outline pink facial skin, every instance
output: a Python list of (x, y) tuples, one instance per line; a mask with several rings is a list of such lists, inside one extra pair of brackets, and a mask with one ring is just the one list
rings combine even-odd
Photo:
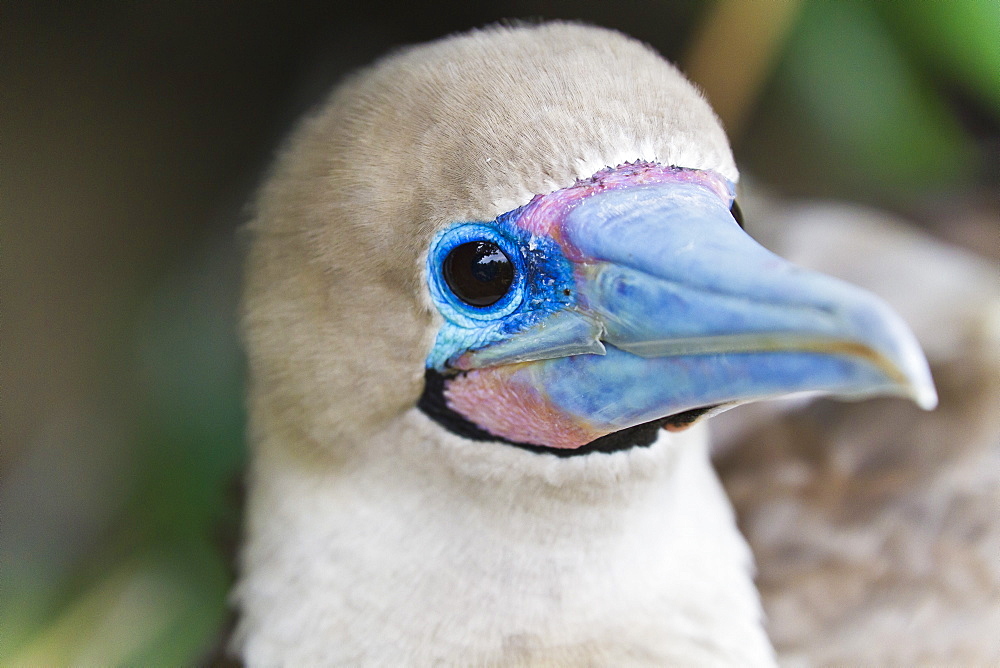
[[(519, 382), (516, 372), (523, 369), (523, 364), (470, 371), (446, 381), (445, 398), (449, 407), (469, 419), (474, 416), (477, 425), (493, 434), (513, 442), (563, 449), (575, 449), (611, 433), (607, 428), (600, 429), (579, 417), (570, 415), (554, 407), (544, 394), (535, 387)], [(688, 423), (664, 425), (664, 429), (671, 432), (681, 432), (694, 425), (693, 421)]]
[(610, 432), (599, 431), (578, 417), (572, 416), (556, 409), (538, 389), (518, 382), (511, 377), (522, 365), (511, 365), (467, 372), (447, 381), (444, 395), (449, 407), (487, 431), (510, 441), (556, 448), (578, 448)]
[[(563, 449), (577, 448), (609, 433), (606, 428), (600, 429), (578, 416), (567, 414), (556, 408), (536, 385), (530, 382), (530, 370), (523, 364), (468, 371), (446, 381), (444, 394), (448, 406), (471, 422), (492, 434), (510, 441)], [(668, 167), (649, 162), (638, 161), (603, 170), (570, 186), (545, 195), (536, 195), (522, 211), (516, 222), (518, 226), (534, 234), (549, 237), (558, 243), (569, 261), (585, 264), (588, 259), (563, 237), (562, 227), (566, 215), (586, 198), (599, 193), (639, 185), (673, 182), (694, 182), (713, 190), (724, 202), (732, 199), (731, 186), (724, 178), (711, 172)]]

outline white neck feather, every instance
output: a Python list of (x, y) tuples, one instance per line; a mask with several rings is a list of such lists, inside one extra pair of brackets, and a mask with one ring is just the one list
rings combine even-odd
[(654, 446), (612, 454), (560, 459), (491, 443), (470, 443), (446, 433), (415, 409), (398, 419), (360, 456), (341, 462), (259, 442), (251, 484), (243, 575), (235, 594), (242, 611), (236, 642), (248, 664), (455, 665), (771, 665), (775, 659), (761, 622), (759, 601), (751, 579), (752, 559), (709, 461), (704, 426), (662, 436)]

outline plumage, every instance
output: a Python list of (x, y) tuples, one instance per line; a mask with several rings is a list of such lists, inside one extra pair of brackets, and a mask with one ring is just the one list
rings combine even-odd
[[(788, 265), (746, 238), (729, 213), (737, 173), (723, 131), (705, 101), (677, 71), (644, 45), (609, 31), (567, 23), (479, 31), (399, 52), (353, 77), (297, 129), (259, 197), (246, 278), (244, 329), (250, 365), (252, 466), (242, 576), (234, 594), (241, 613), (235, 648), (251, 664), (284, 663), (514, 665), (773, 663), (773, 652), (763, 630), (750, 556), (709, 462), (704, 424), (689, 424), (705, 410), (788, 392), (816, 390), (857, 397), (880, 393), (902, 394), (930, 407), (935, 396), (921, 353), (900, 320), (868, 293)], [(453, 256), (506, 287), (474, 304), (448, 275)]]

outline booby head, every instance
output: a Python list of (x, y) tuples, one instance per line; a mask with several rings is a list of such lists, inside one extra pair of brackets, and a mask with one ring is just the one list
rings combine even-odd
[(680, 73), (646, 46), (609, 31), (565, 23), (475, 32), (392, 56), (350, 80), (294, 137), (261, 199), (248, 275), (246, 329), (256, 397), (317, 443), (360, 442), (376, 425), (417, 405), (441, 425), (467, 438), (568, 456), (650, 443), (659, 427), (678, 430), (702, 415), (740, 403), (794, 393), (817, 392), (852, 398), (884, 394), (907, 396), (930, 408), (936, 400), (926, 363), (913, 335), (879, 299), (847, 284), (791, 265), (761, 247), (744, 232), (732, 213), (737, 173), (723, 131), (705, 101)]
[(439, 421), (475, 439), (496, 439), (565, 456), (652, 442), (657, 427), (680, 430), (705, 413), (738, 403), (799, 392), (822, 392), (853, 398), (884, 394), (907, 395), (929, 408), (935, 395), (918, 343), (895, 314), (869, 293), (785, 262), (752, 241), (732, 215), (734, 184), (717, 172), (638, 161), (608, 168), (486, 222), (457, 223), (437, 233), (430, 245), (426, 270), (431, 299), (443, 319), (428, 361), (428, 382), (422, 407)]
[(647, 46), (612, 31), (559, 23), (478, 31), (396, 53), (345, 82), (291, 137), (258, 199), (247, 268), (243, 327), (249, 362), (251, 469), (237, 641), (249, 663), (516, 665), (716, 665), (765, 665), (772, 660), (750, 574), (750, 556), (710, 465), (704, 429), (683, 429), (699, 416), (741, 402), (800, 392), (825, 392), (849, 398), (897, 393), (931, 406), (935, 398), (925, 362), (910, 332), (883, 303), (856, 288), (790, 265), (762, 248), (743, 231), (732, 213), (737, 172), (721, 125), (697, 90)]

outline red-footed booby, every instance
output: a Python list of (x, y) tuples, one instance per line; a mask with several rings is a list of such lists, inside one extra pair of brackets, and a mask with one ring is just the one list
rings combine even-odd
[(250, 368), (251, 469), (242, 574), (234, 594), (241, 615), (233, 647), (248, 664), (366, 665), (766, 665), (774, 662), (752, 579), (752, 559), (709, 461), (707, 433), (699, 418), (739, 403), (792, 393), (821, 392), (852, 398), (895, 393), (930, 408), (936, 397), (922, 353), (906, 326), (877, 298), (845, 283), (792, 266), (750, 240), (731, 214), (737, 172), (723, 131), (708, 105), (679, 72), (647, 47), (615, 32), (568, 23), (478, 31), (396, 53), (350, 79), (293, 135), (259, 197), (247, 270), (243, 323)]

